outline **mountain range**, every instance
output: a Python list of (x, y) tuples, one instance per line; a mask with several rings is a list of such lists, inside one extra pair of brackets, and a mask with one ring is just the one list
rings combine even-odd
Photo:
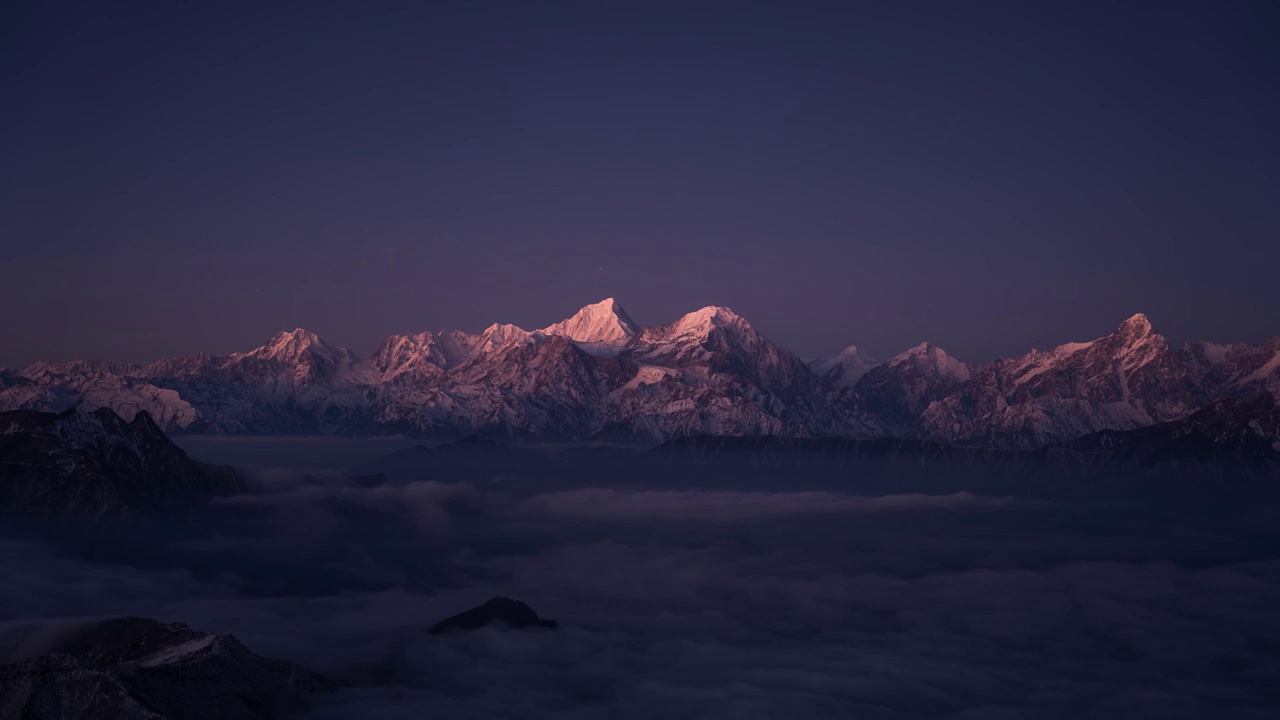
[(831, 358), (807, 362), (763, 337), (747, 320), (725, 307), (708, 306), (662, 326), (640, 327), (611, 297), (537, 331), (497, 323), (476, 334), (450, 330), (391, 336), (368, 358), (300, 329), (279, 333), (257, 349), (226, 355), (192, 354), (143, 364), (76, 361), (0, 371), (0, 410), (112, 409), (128, 421), (144, 410), (165, 432), (258, 435), (406, 435), (447, 440), (476, 434), (501, 439), (654, 443), (691, 435), (875, 438), (902, 437), (988, 447), (1035, 448), (1107, 431), (1130, 430), (1183, 419), (1228, 398), (1248, 402), (1266, 393), (1280, 398), (1280, 337), (1259, 345), (1194, 343), (1176, 349), (1139, 313), (1106, 336), (978, 365), (966, 364), (927, 342), (880, 363), (854, 346)]

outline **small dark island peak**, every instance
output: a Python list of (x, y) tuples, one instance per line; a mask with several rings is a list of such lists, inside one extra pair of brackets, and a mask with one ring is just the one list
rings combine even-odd
[(525, 603), (506, 597), (494, 597), (482, 605), (445, 619), (433, 626), (429, 632), (434, 635), (438, 635), (454, 631), (470, 631), (490, 626), (514, 629), (541, 628), (554, 630), (560, 626), (556, 621), (539, 617), (536, 612)]

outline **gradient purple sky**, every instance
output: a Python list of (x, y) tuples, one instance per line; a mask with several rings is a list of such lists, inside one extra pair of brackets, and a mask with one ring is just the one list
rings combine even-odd
[(82, 357), (138, 361), (185, 352), (249, 350), (278, 330), (302, 326), (365, 353), (389, 334), (445, 327), (476, 331), (495, 320), (540, 328), (606, 296), (616, 296), (641, 324), (660, 324), (706, 304), (730, 305), (775, 341), (805, 356), (828, 355), (853, 342), (883, 357), (927, 339), (970, 362), (1102, 335), (1139, 310), (1170, 338), (1258, 341), (1280, 333), (1280, 51), (1274, 41), (1280, 3), (941, 3), (241, 3), (231, 3), (8, 3), (0, 8), (0, 239), (0, 366)]

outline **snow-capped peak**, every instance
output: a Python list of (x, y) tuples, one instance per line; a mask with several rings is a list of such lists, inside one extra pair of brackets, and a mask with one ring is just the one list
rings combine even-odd
[(1172, 352), (1165, 338), (1154, 331), (1150, 322), (1146, 316), (1140, 313), (1126, 320), (1114, 333), (1099, 343), (1121, 361), (1128, 372), (1155, 360), (1162, 355)]
[(971, 374), (971, 369), (969, 365), (950, 356), (939, 347), (929, 342), (924, 342), (914, 347), (909, 349), (889, 360), (886, 364), (894, 366), (905, 364), (910, 364), (928, 376), (937, 378), (946, 377), (958, 380), (968, 380)]
[[(284, 373), (276, 376), (278, 380), (285, 380), (287, 386), (298, 387), (309, 386), (318, 382), (332, 383), (337, 382), (357, 384), (374, 382), (379, 375), (372, 365), (348, 349), (334, 345), (301, 328), (292, 331), (278, 333), (266, 344), (247, 353), (226, 356), (227, 367), (239, 367), (245, 361), (265, 361), (283, 367)], [(277, 371), (267, 370), (269, 376)]]
[(750, 328), (749, 323), (729, 308), (722, 306), (707, 306), (684, 316), (670, 326), (672, 335), (705, 334), (715, 327), (739, 326)]
[(527, 331), (513, 324), (506, 324), (494, 323), (482, 332), (476, 344), (472, 357), (485, 354), (511, 343), (526, 343), (535, 341), (537, 337), (534, 332)]
[(889, 362), (895, 364), (908, 359), (940, 354), (945, 355), (945, 352), (932, 343), (927, 341), (921, 343), (906, 350), (891, 358)]
[(613, 297), (584, 307), (571, 317), (565, 320), (542, 329), (543, 334), (564, 336), (577, 342), (596, 343), (624, 342), (638, 332), (639, 328)]
[(318, 355), (330, 358), (335, 358), (344, 355), (342, 350), (324, 341), (315, 334), (301, 328), (277, 333), (264, 345), (249, 352), (247, 356), (259, 359), (291, 363), (295, 362), (304, 354)]
[(865, 361), (876, 362), (875, 358), (864, 350), (855, 345), (850, 345), (839, 353), (836, 357), (836, 359), (860, 360)]
[(1147, 316), (1142, 313), (1137, 313), (1124, 321), (1119, 328), (1119, 332), (1127, 336), (1135, 339), (1145, 337), (1153, 333), (1153, 328)]
[(810, 368), (817, 374), (838, 387), (853, 387), (859, 379), (874, 367), (881, 363), (872, 356), (855, 345), (850, 345), (835, 356), (810, 363)]

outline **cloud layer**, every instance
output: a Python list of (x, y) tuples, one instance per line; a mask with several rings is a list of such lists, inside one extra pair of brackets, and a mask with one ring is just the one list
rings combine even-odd
[[(1074, 506), (968, 494), (865, 497), (843, 493), (628, 490), (600, 486), (519, 495), (463, 484), (423, 483), (366, 489), (338, 474), (278, 476), (266, 492), (229, 499), (196, 524), (145, 544), (121, 537), (116, 544), (16, 539), (0, 541), (0, 563), (7, 581), (0, 616), (26, 620), (129, 614), (181, 621), (204, 630), (234, 632), (255, 651), (296, 660), (354, 685), (316, 708), (314, 717), (662, 717), (717, 718), (838, 717), (883, 718), (1273, 717), (1280, 701), (1274, 678), (1280, 676), (1280, 557), (1274, 507), (1220, 513), (1193, 507), (1161, 514), (1118, 507)], [(433, 622), (499, 594), (515, 596), (563, 625), (559, 632), (480, 632), (434, 638), (424, 632)]]

